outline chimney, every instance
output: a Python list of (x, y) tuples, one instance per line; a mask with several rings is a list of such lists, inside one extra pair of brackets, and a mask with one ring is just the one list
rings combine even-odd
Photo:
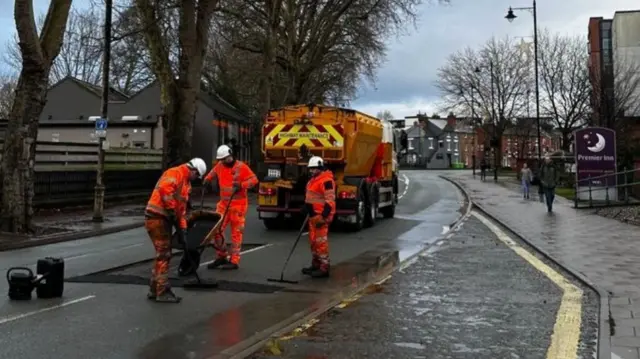
[(452, 112), (450, 112), (447, 118), (447, 124), (450, 126), (455, 128), (456, 124), (456, 118)]

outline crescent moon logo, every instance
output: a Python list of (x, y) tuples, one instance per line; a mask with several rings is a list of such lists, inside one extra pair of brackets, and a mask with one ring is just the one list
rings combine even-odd
[(598, 139), (597, 143), (593, 146), (587, 148), (590, 152), (597, 153), (601, 152), (605, 147), (606, 145), (606, 141), (604, 137), (599, 133), (596, 133), (597, 139)]

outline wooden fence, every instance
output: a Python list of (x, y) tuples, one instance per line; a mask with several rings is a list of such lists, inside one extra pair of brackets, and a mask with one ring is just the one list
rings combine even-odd
[[(96, 170), (98, 159), (98, 144), (80, 143), (42, 142), (37, 142), (35, 168), (36, 172), (63, 171), (85, 171)], [(105, 151), (105, 170), (154, 170), (161, 169), (162, 165), (162, 150), (154, 149), (122, 148), (112, 148)], [(3, 143), (0, 140), (0, 149)], [(3, 155), (0, 152), (0, 161)]]

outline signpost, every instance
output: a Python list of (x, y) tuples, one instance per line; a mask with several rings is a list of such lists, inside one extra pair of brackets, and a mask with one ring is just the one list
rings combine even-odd
[[(600, 127), (589, 127), (574, 131), (574, 152), (576, 167), (576, 181), (578, 193), (577, 194), (579, 200), (603, 200), (610, 199), (617, 200), (617, 179), (615, 174), (617, 170), (616, 137), (615, 131), (611, 129)], [(591, 191), (587, 190), (591, 187)]]
[(100, 138), (106, 138), (106, 131), (108, 126), (108, 122), (107, 119), (103, 118), (97, 118), (95, 122), (95, 128), (96, 136)]

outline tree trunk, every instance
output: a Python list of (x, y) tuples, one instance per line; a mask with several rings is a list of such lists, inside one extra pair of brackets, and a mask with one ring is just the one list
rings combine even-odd
[(569, 137), (571, 136), (571, 132), (566, 131), (562, 131), (562, 137), (561, 150), (569, 152), (570, 150), (570, 142)]
[(2, 209), (0, 217), (2, 230), (17, 233), (32, 233), (32, 226), (34, 186), (34, 170), (39, 117), (45, 105), (50, 68), (60, 50), (72, 0), (52, 0), (39, 39), (34, 17), (32, 0), (15, 0), (14, 14), (22, 58), (22, 68), (18, 82), (15, 99), (12, 105), (4, 141), (2, 163)]
[(169, 45), (164, 33), (165, 29), (161, 29), (158, 19), (169, 15), (158, 13), (158, 1), (144, 0), (135, 0), (136, 7), (144, 29), (146, 43), (150, 53), (152, 69), (158, 80), (161, 90), (161, 102), (166, 126), (165, 141), (164, 168), (188, 161), (192, 155), (193, 125), (196, 112), (196, 102), (200, 87), (204, 56), (207, 50), (211, 18), (218, 0), (202, 0), (197, 2), (193, 0), (181, 0), (179, 8), (179, 19), (178, 34), (180, 51), (177, 76), (172, 69), (169, 54)]

